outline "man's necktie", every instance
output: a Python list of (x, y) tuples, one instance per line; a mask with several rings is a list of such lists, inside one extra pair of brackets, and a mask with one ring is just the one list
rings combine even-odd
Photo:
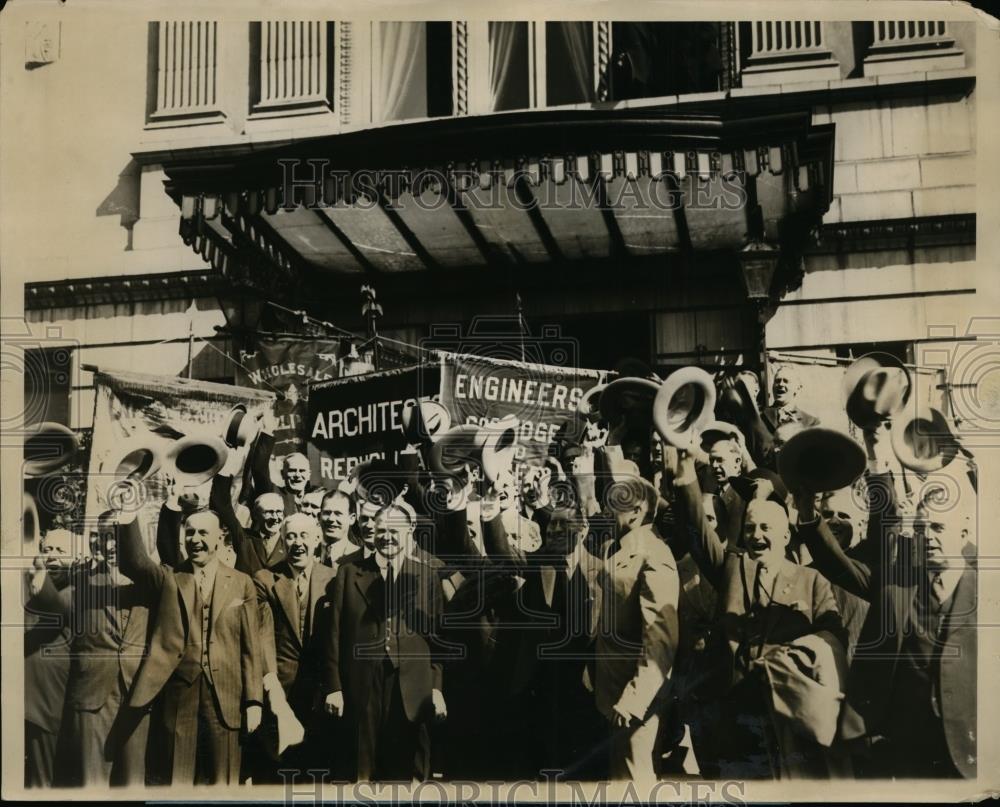
[(308, 608), (307, 597), (307, 579), (305, 573), (300, 573), (296, 579), (296, 584), (298, 599), (300, 636), (303, 636), (305, 632), (305, 621)]
[(200, 569), (198, 573), (198, 583), (200, 592), (203, 600), (206, 602), (210, 599), (210, 592), (208, 589), (208, 580), (206, 571), (204, 569)]
[(755, 584), (755, 590), (754, 594), (755, 602), (759, 603), (762, 607), (767, 606), (771, 598), (769, 589), (770, 587), (770, 578), (763, 566), (758, 566)]

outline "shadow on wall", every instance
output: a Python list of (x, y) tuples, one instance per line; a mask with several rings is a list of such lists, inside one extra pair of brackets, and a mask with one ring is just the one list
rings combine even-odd
[(117, 183), (111, 191), (102, 201), (95, 211), (96, 216), (103, 216), (120, 215), (120, 225), (127, 230), (126, 250), (132, 250), (132, 242), (133, 226), (140, 216), (140, 199), (141, 173), (139, 164), (131, 158), (119, 174)]

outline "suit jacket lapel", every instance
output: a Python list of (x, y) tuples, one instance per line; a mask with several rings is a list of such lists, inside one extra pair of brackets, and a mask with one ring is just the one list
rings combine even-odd
[(373, 557), (370, 557), (358, 566), (359, 570), (355, 577), (355, 585), (369, 606), (377, 608), (379, 614), (384, 613), (384, 597), (374, 597), (371, 589), (377, 582), (381, 584), (381, 576)]
[(234, 582), (233, 573), (229, 567), (219, 563), (217, 567), (212, 596), (211, 617), (212, 630), (214, 631), (216, 622), (223, 610), (227, 607)]
[(975, 625), (977, 611), (976, 572), (973, 567), (967, 566), (960, 578), (953, 593), (952, 600), (946, 619), (943, 634), (947, 635), (954, 626), (966, 627)]
[(185, 610), (189, 626), (194, 618), (195, 598), (196, 594), (195, 590), (196, 586), (193, 571), (190, 562), (188, 562), (185, 571), (176, 576), (178, 590)]
[(275, 543), (275, 544), (265, 562), (265, 567), (271, 567), (286, 560), (287, 556), (286, 555), (285, 546), (283, 537), (279, 537)]

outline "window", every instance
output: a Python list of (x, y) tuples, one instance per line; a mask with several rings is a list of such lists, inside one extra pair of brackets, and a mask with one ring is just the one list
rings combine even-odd
[(617, 100), (719, 90), (722, 65), (718, 40), (718, 23), (614, 22), (612, 26), (612, 40), (609, 78), (611, 97)]
[(586, 102), (593, 99), (595, 65), (594, 42), (594, 24), (589, 22), (547, 22), (546, 27), (546, 92), (545, 105), (550, 106)]
[(533, 105), (532, 78), (530, 70), (532, 46), (528, 22), (490, 22), (488, 27), (489, 45), (489, 108), (492, 112), (528, 108)]
[(378, 121), (404, 120), (439, 116), (451, 114), (451, 23), (425, 22), (377, 22), (372, 25), (373, 47), (372, 91), (372, 119)]
[(540, 23), (515, 21), (507, 22), (489, 22), (487, 33), (489, 59), (488, 103), (486, 111), (501, 111), (583, 103), (593, 100), (595, 79), (594, 22), (546, 22), (543, 29)]

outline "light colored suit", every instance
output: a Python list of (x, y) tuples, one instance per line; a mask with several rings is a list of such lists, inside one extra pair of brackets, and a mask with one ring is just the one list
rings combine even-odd
[(601, 609), (596, 643), (595, 694), (597, 709), (610, 721), (617, 705), (639, 722), (616, 739), (612, 746), (611, 775), (614, 779), (625, 778), (647, 780), (654, 776), (653, 749), (659, 721), (658, 709), (665, 695), (679, 641), (678, 602), (680, 586), (676, 562), (670, 550), (649, 524), (632, 530), (622, 537), (616, 552), (613, 543), (604, 546), (603, 568), (599, 576), (601, 595)]
[[(153, 562), (146, 553), (138, 526), (133, 522), (119, 529), (120, 568), (144, 591), (158, 595), (158, 606), (148, 656), (138, 670), (130, 698), (131, 706), (146, 707), (163, 691), (163, 733), (164, 751), (172, 760), (172, 782), (179, 783), (195, 781), (197, 754), (205, 755), (197, 742), (198, 728), (208, 720), (213, 768), (207, 775), (214, 782), (228, 780), (233, 784), (238, 775), (240, 755), (238, 737), (244, 707), (262, 703), (262, 656), (256, 590), (249, 576), (218, 563), (211, 599), (208, 637), (202, 636), (202, 600), (191, 561), (185, 561), (174, 571)], [(197, 690), (207, 687), (215, 707), (208, 708)], [(206, 664), (200, 663), (204, 641), (208, 642)]]

